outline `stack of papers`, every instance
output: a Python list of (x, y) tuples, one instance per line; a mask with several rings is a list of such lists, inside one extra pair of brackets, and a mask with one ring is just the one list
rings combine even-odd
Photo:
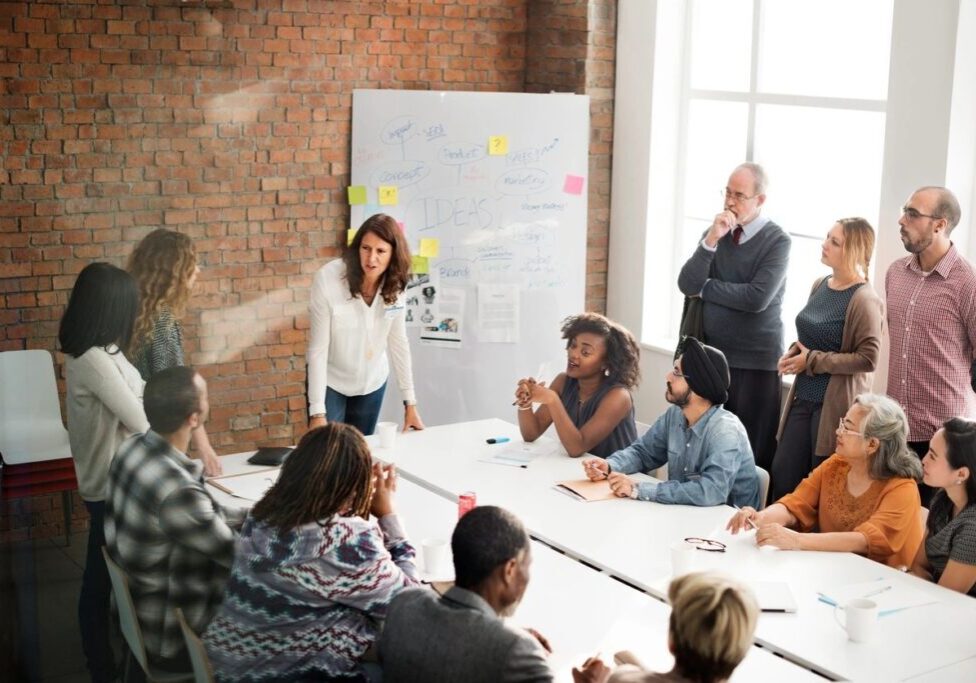
[(230, 495), (255, 502), (261, 499), (276, 481), (280, 472), (280, 468), (270, 468), (244, 474), (222, 476), (209, 479), (207, 483)]
[(519, 441), (503, 445), (492, 445), (486, 457), (480, 458), (482, 462), (526, 468), (535, 458), (553, 452), (557, 447), (549, 441), (525, 442)]

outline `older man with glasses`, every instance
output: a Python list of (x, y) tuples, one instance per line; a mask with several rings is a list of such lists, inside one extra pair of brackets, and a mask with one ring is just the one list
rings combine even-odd
[(677, 285), (685, 296), (702, 298), (704, 340), (724, 352), (730, 368), (731, 383), (725, 408), (739, 417), (746, 429), (757, 464), (769, 470), (776, 448), (776, 438), (781, 399), (781, 386), (776, 364), (783, 352), (784, 332), (781, 318), (791, 240), (783, 229), (761, 213), (767, 185), (766, 173), (757, 163), (743, 163), (733, 171), (722, 194), (724, 210), (717, 215), (693, 254), (681, 269)]
[[(910, 255), (892, 263), (886, 273), (885, 286), (890, 342), (887, 393), (904, 407), (909, 423), (909, 446), (921, 459), (928, 451), (930, 438), (948, 418), (959, 416), (976, 417), (976, 397), (973, 373), (976, 356), (976, 270), (957, 250), (949, 236), (961, 218), (960, 204), (952, 192), (944, 187), (926, 186), (915, 191), (902, 209), (899, 221), (901, 240)], [(927, 506), (934, 490), (920, 483), (922, 503)]]

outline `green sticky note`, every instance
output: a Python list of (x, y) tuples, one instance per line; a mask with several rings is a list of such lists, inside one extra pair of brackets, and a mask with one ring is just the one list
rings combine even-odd
[(398, 205), (398, 190), (397, 186), (379, 186), (378, 191), (380, 205)]
[(359, 186), (348, 186), (347, 191), (348, 203), (351, 205), (363, 205), (367, 203), (367, 190), (365, 186), (357, 185)]
[(429, 262), (427, 257), (421, 256), (413, 255), (411, 259), (412, 263), (411, 270), (414, 274), (429, 274)]
[(439, 239), (435, 238), (422, 238), (420, 241), (420, 248), (419, 252), (420, 256), (427, 258), (435, 258), (439, 256)]

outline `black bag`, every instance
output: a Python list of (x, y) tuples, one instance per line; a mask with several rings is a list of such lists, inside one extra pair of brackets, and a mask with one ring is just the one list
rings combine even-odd
[(681, 354), (683, 341), (685, 337), (694, 337), (705, 344), (704, 333), (704, 301), (699, 297), (689, 297), (685, 296), (679, 331), (679, 342), (675, 354), (675, 359)]

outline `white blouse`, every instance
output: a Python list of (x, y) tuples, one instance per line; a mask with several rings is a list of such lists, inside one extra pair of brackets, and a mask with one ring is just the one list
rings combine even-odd
[(391, 361), (400, 391), (405, 400), (415, 401), (410, 351), (406, 335), (404, 296), (402, 292), (393, 305), (386, 305), (378, 291), (371, 305), (367, 306), (361, 296), (352, 298), (345, 276), (345, 265), (340, 258), (321, 267), (314, 276), (311, 292), (310, 315), (311, 330), (307, 353), (309, 406), (309, 415), (325, 413), (325, 395), (327, 386), (346, 396), (361, 396), (379, 389), (388, 378)]
[(149, 428), (142, 404), (144, 383), (138, 371), (114, 345), (105, 348), (93, 347), (77, 358), (66, 354), (66, 407), (69, 439), (81, 496), (86, 501), (95, 502), (104, 500), (110, 464), (120, 444), (132, 434), (146, 432)]

